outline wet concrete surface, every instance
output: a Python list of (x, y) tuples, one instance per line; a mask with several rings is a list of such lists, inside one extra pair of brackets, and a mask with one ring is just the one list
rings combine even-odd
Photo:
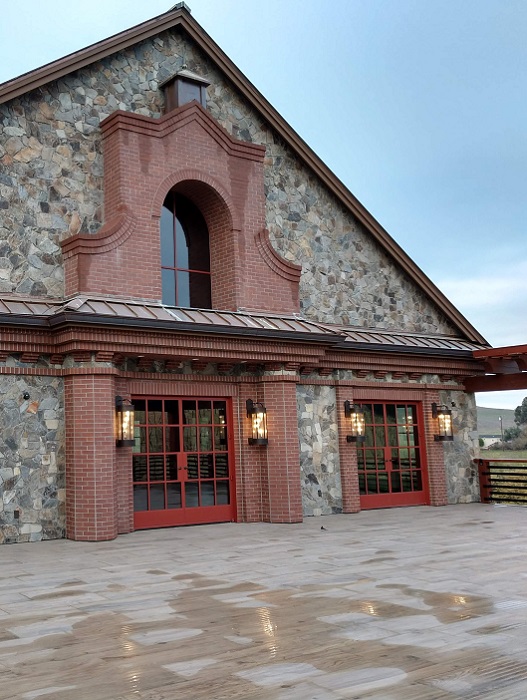
[(222, 700), (335, 700), (347, 698), (384, 700), (527, 699), (527, 508), (473, 504), (453, 507), (396, 509), (310, 519), (299, 525), (228, 524), (138, 532), (104, 544), (58, 541), (0, 547), (0, 700)]

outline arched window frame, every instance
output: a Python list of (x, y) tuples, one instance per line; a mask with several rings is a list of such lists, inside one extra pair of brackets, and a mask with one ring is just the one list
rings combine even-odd
[(212, 309), (211, 294), (210, 245), (208, 229), (203, 215), (193, 202), (177, 192), (171, 191), (166, 197), (162, 208), (160, 228), (161, 249), (162, 299), (164, 304), (171, 306)]

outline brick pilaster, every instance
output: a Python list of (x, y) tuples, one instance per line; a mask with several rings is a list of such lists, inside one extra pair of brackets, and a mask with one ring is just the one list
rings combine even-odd
[(114, 376), (76, 373), (65, 377), (66, 466), (66, 537), (76, 540), (96, 541), (112, 539), (117, 536), (117, 499), (116, 454), (114, 430)]
[(268, 501), (268, 521), (273, 522), (291, 523), (303, 521), (300, 472), (300, 463), (296, 393), (296, 378), (284, 376), (282, 382), (274, 375), (270, 381), (263, 381), (261, 385), (263, 400), (267, 408), (268, 419), (269, 441), (265, 456), (263, 487), (267, 487)]
[(346, 438), (349, 431), (344, 413), (344, 401), (347, 400), (353, 401), (352, 391), (350, 387), (342, 387), (338, 386), (336, 390), (338, 433), (340, 468), (342, 496), (342, 507), (344, 513), (353, 513), (361, 511), (357, 463), (357, 452), (356, 443), (348, 443)]

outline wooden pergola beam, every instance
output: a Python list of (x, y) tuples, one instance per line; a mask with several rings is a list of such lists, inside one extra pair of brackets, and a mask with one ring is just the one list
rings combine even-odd
[(527, 372), (518, 372), (514, 374), (507, 374), (487, 375), (475, 376), (466, 378), (463, 383), (467, 392), (484, 392), (499, 391), (519, 389), (527, 389)]

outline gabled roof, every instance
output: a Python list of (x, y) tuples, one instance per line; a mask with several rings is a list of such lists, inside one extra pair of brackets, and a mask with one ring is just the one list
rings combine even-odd
[(436, 304), (448, 320), (469, 340), (488, 345), (481, 335), (424, 273), (326, 165), (322, 161), (242, 73), (203, 29), (192, 17), (184, 3), (180, 3), (171, 10), (143, 23), (4, 83), (0, 85), (0, 104), (8, 101), (115, 53), (167, 30), (177, 27), (188, 35), (227, 77), (295, 153), (315, 174), (357, 219), (385, 251), (406, 273), (431, 301)]

